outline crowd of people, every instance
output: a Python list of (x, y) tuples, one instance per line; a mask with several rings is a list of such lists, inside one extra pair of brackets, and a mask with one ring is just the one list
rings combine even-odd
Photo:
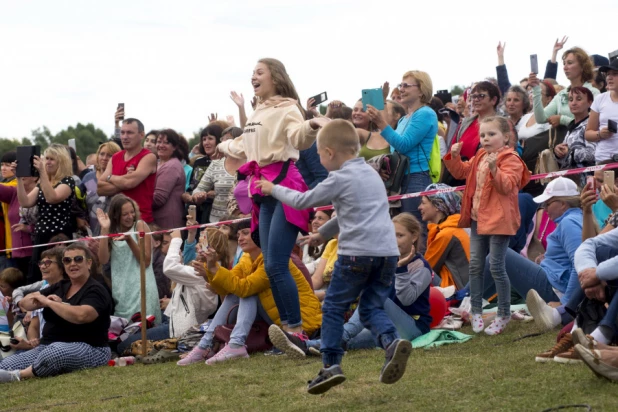
[[(26, 335), (12, 338), (9, 353), (0, 363), (0, 381), (8, 382), (106, 365), (113, 357), (141, 353), (137, 324), (148, 322), (149, 355), (140, 359), (146, 364), (175, 359), (178, 366), (227, 362), (258, 351), (295, 358), (320, 355), (324, 366), (306, 388), (310, 394), (322, 393), (346, 380), (341, 364), (345, 350), (381, 347), (386, 357), (378, 380), (389, 385), (404, 376), (412, 342), (438, 324), (431, 297), (437, 290), (452, 308), (469, 298), (471, 331), (491, 336), (503, 333), (513, 318), (510, 303), (523, 297), (536, 322), (544, 329), (563, 327), (553, 348), (534, 357), (539, 362), (586, 363), (596, 374), (618, 380), (618, 352), (612, 345), (618, 338), (617, 269), (618, 183), (604, 170), (545, 180), (530, 180), (540, 166), (556, 171), (611, 163), (618, 159), (618, 62), (574, 47), (561, 54), (567, 86), (557, 84), (558, 54), (568, 39), (557, 40), (542, 81), (536, 72), (511, 85), (505, 63), (505, 45), (499, 43), (496, 77), (476, 81), (455, 99), (435, 94), (430, 74), (416, 69), (404, 73), (396, 87), (383, 83), (383, 110), (361, 100), (354, 102), (330, 101), (323, 116), (311, 98), (304, 107), (282, 62), (269, 58), (258, 60), (251, 77), (253, 113), (247, 117), (243, 95), (230, 93), (239, 110), (239, 125), (211, 117), (193, 148), (183, 136), (171, 128), (147, 131), (140, 119), (125, 118), (123, 106), (115, 111), (115, 135), (83, 163), (68, 146), (53, 143), (31, 161), (36, 176), (16, 177), (16, 152), (2, 153), (0, 275), (0, 331), (8, 332), (23, 324)], [(147, 319), (140, 318), (140, 263), (144, 264)], [(389, 202), (387, 195), (425, 192), (434, 194)], [(495, 317), (483, 312), (489, 301), (498, 305)], [(145, 254), (141, 256), (139, 235), (144, 233)], [(465, 184), (463, 193), (451, 190)]]

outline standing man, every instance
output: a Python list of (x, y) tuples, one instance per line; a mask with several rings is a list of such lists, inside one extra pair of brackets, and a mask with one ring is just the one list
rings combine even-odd
[(157, 158), (150, 150), (142, 148), (142, 141), (145, 135), (145, 130), (142, 122), (134, 118), (129, 118), (124, 120), (121, 128), (120, 137), (124, 150), (113, 155), (98, 183), (97, 192), (99, 196), (112, 196), (121, 193), (133, 199), (139, 206), (141, 217), (147, 224), (153, 222), (152, 205), (156, 180)]

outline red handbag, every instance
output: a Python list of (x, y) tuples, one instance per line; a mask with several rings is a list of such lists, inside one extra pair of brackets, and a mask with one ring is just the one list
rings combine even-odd
[[(269, 339), (268, 334), (269, 325), (265, 322), (260, 320), (253, 323), (245, 342), (245, 345), (248, 353), (264, 352), (272, 348), (272, 344)], [(228, 313), (226, 324), (217, 326), (215, 329), (213, 341), (213, 349), (215, 353), (219, 352), (230, 340), (231, 333), (235, 325), (236, 324), (230, 323), (229, 317), (233, 310), (238, 308), (238, 305), (234, 305)]]

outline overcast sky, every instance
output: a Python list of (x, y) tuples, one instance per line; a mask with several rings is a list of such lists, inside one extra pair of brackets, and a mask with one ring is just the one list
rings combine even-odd
[[(346, 0), (174, 1), (107, 0), (103, 1), (18, 1), (0, 0), (0, 137), (29, 137), (31, 130), (46, 124), (53, 133), (76, 123), (93, 123), (110, 135), (113, 130), (113, 115), (118, 102), (126, 104), (126, 116), (141, 118), (147, 129), (169, 127), (188, 135), (206, 125), (209, 112), (218, 112), (220, 118), (238, 111), (228, 95), (232, 89), (243, 93), (248, 102), (252, 95), (250, 75), (259, 57), (276, 57), (285, 64), (302, 100), (327, 90), (330, 99), (340, 99), (349, 105), (359, 98), (361, 89), (380, 86), (385, 79), (396, 85), (406, 70), (426, 70), (433, 79), (434, 91), (495, 75), (497, 41), (507, 41), (505, 60), (513, 83), (529, 73), (529, 55), (537, 52), (542, 73), (557, 36), (570, 35), (566, 47), (580, 45), (591, 54), (606, 54), (618, 48), (609, 17), (618, 15), (617, 0), (548, 2), (523, 0), (507, 2), (483, 1), (350, 1)], [(560, 65), (558, 82), (566, 82)]]

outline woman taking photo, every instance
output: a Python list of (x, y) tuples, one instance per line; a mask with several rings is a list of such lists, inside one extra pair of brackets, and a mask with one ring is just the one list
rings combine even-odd
[[(402, 194), (422, 191), (427, 185), (431, 184), (431, 178), (429, 172), (429, 158), (438, 129), (438, 123), (436, 113), (428, 106), (433, 94), (432, 82), (430, 77), (427, 73), (420, 71), (410, 71), (403, 74), (402, 83), (397, 86), (401, 93), (401, 105), (405, 107), (408, 114), (399, 122), (396, 131), (387, 123), (383, 113), (368, 104), (367, 109), (368, 116), (382, 132), (382, 136), (394, 149), (409, 158), (410, 164), (407, 187), (402, 190)], [(418, 209), (421, 198), (403, 199), (401, 211), (413, 214), (420, 222), (421, 218)]]
[(374, 157), (390, 153), (390, 144), (381, 136), (379, 128), (370, 120), (367, 112), (363, 108), (363, 104), (360, 98), (353, 107), (352, 117), (352, 121), (358, 132), (361, 146), (359, 153), (359, 157), (363, 157), (367, 161)]
[(154, 221), (157, 226), (162, 229), (168, 229), (182, 227), (184, 224), (184, 205), (182, 199), (182, 195), (184, 192), (186, 181), (185, 173), (181, 162), (183, 160), (183, 153), (180, 147), (180, 141), (181, 137), (172, 129), (160, 130), (157, 140), (157, 153), (159, 160), (157, 171), (156, 185), (154, 192), (152, 205)]
[[(253, 72), (251, 82), (259, 102), (253, 114), (249, 120), (242, 136), (219, 144), (218, 149), (227, 156), (239, 159), (245, 158), (248, 163), (239, 168), (239, 172), (251, 178), (250, 191), (253, 196), (253, 209), (252, 230), (256, 230), (259, 217), (259, 232), (264, 262), (283, 329), (291, 333), (302, 334), (302, 321), (297, 287), (288, 267), (290, 256), (300, 230), (306, 230), (309, 220), (309, 210), (298, 211), (281, 203), (271, 196), (262, 196), (260, 189), (255, 186), (255, 182), (261, 178), (271, 181), (276, 179), (282, 186), (302, 192), (309, 190), (294, 163), (299, 157), (299, 151), (310, 148), (317, 136), (317, 129), (330, 120), (322, 117), (305, 121), (297, 92), (283, 64), (275, 59), (267, 58), (259, 60)], [(257, 197), (260, 197), (260, 203), (255, 203)]]
[(97, 184), (113, 155), (121, 150), (119, 146), (114, 142), (110, 141), (100, 145), (96, 153), (95, 170), (90, 172), (84, 176), (81, 183), (78, 187), (83, 197), (84, 195), (89, 217), (89, 222), (91, 230), (94, 236), (98, 236), (100, 232), (97, 216), (97, 210), (102, 209), (105, 213), (108, 210), (111, 197), (105, 196), (99, 196), (97, 193)]
[(613, 121), (614, 126), (618, 120), (618, 60), (614, 60), (609, 66), (603, 66), (599, 68), (599, 72), (606, 73), (607, 89), (608, 91), (596, 97), (592, 105), (589, 119), (586, 131), (586, 139), (590, 142), (597, 142), (597, 147), (595, 155), (595, 159), (597, 163), (607, 163), (612, 160), (612, 156), (618, 152), (618, 133), (611, 131), (609, 127), (609, 121)]
[[(73, 219), (71, 213), (71, 206), (75, 196), (74, 193), (75, 185), (69, 153), (64, 146), (57, 144), (52, 144), (44, 151), (42, 159), (34, 155), (33, 165), (38, 171), (40, 176), (38, 185), (28, 193), (25, 188), (24, 178), (18, 178), (17, 195), (21, 207), (26, 208), (37, 206), (39, 217), (35, 226), (34, 244), (36, 245), (48, 243), (53, 236), (61, 233), (72, 239)], [(31, 283), (41, 280), (41, 273), (37, 263), (43, 248), (33, 248), (31, 266), (29, 274), (31, 276), (26, 283)]]
[(588, 88), (595, 96), (600, 92), (589, 83), (593, 79), (594, 73), (591, 61), (587, 53), (580, 48), (576, 47), (566, 51), (563, 55), (564, 73), (570, 83), (570, 87), (559, 92), (547, 107), (542, 106), (540, 82), (535, 73), (531, 73), (528, 82), (528, 86), (533, 88), (533, 109), (536, 122), (540, 124), (545, 123), (549, 123), (552, 127), (556, 128), (560, 125), (567, 126), (573, 120), (573, 116), (570, 112), (568, 102), (568, 93), (570, 88), (581, 86)]
[(69, 279), (59, 281), (39, 292), (31, 293), (20, 302), (20, 308), (25, 311), (43, 309), (45, 324), (39, 345), (33, 349), (10, 357), (0, 363), (0, 382), (17, 381), (28, 378), (53, 376), (82, 369), (106, 365), (111, 356), (108, 340), (108, 331), (112, 309), (112, 300), (104, 286), (89, 276), (93, 260), (89, 249), (81, 243), (75, 243), (66, 248), (63, 255), (62, 262)]
[[(114, 316), (130, 319), (134, 314), (141, 311), (140, 302), (140, 252), (136, 233), (131, 235), (127, 234), (112, 238), (107, 241), (103, 240), (99, 242), (98, 256), (100, 264), (104, 265), (111, 261), (112, 298), (115, 304), (115, 311)], [(139, 218), (139, 209), (133, 200), (121, 194), (116, 194), (111, 202), (108, 215), (99, 209), (97, 213), (102, 236), (112, 233), (141, 232), (149, 232), (150, 230), (147, 224)], [(152, 253), (151, 236), (147, 235), (144, 239), (145, 245), (146, 291), (147, 315), (155, 315), (157, 326), (161, 321), (161, 313), (159, 303), (159, 296), (151, 260)]]

